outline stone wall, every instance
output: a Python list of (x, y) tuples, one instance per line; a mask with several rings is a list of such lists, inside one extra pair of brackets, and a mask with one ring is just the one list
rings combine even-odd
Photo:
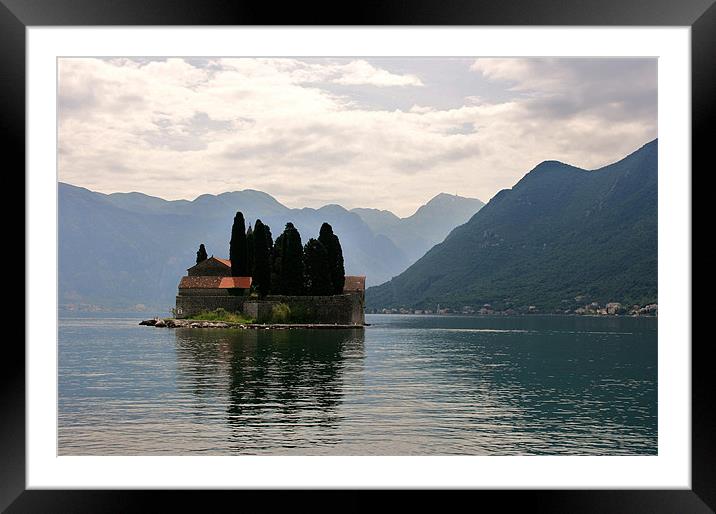
[(361, 325), (365, 324), (364, 309), (364, 295), (360, 293), (345, 294), (329, 296), (288, 296), (270, 295), (264, 300), (247, 300), (244, 306), (244, 314), (255, 319), (259, 322), (271, 321), (271, 313), (274, 306), (280, 303), (287, 304), (291, 312), (291, 322), (298, 322), (336, 324), (356, 324)]
[(179, 288), (179, 296), (232, 296), (230, 293), (228, 288)]
[(241, 312), (246, 300), (246, 296), (218, 295), (180, 295), (176, 297), (176, 318), (189, 318), (203, 311), (212, 311), (221, 308), (229, 312)]
[(329, 296), (290, 296), (268, 295), (265, 300), (250, 299), (245, 296), (232, 296), (223, 291), (217, 295), (217, 290), (185, 289), (176, 298), (176, 317), (182, 319), (191, 317), (203, 311), (211, 311), (221, 308), (229, 312), (240, 312), (260, 323), (265, 322), (270, 322), (273, 307), (281, 303), (287, 304), (291, 312), (290, 322), (296, 322), (336, 324), (348, 325), (353, 324), (363, 325), (365, 321), (364, 310), (364, 294), (360, 292)]
[(261, 300), (256, 300), (252, 299), (245, 302), (243, 308), (243, 312), (246, 316), (251, 318), (260, 323), (262, 322), (271, 321), (272, 308), (280, 302)]

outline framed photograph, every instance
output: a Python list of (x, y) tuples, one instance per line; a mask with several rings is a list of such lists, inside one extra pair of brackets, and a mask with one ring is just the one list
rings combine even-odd
[(312, 12), (210, 2), (1, 2), (4, 119), (10, 149), (26, 167), (26, 339), (6, 360), (0, 506), (9, 512), (125, 510), (145, 505), (148, 489), (468, 489), (512, 505), (538, 502), (543, 511), (711, 512), (716, 506), (714, 434), (706, 344), (691, 337), (691, 170), (706, 153), (706, 127), (713, 115), (716, 9), (709, 0), (659, 5), (639, 1), (560, 3), (361, 5), (350, 16), (328, 9), (318, 26)]

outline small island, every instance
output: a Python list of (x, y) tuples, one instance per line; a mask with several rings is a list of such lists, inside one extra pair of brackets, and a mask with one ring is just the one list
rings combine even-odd
[(292, 223), (287, 223), (282, 233), (274, 241), (269, 226), (257, 219), (253, 227), (246, 229), (243, 213), (239, 211), (234, 218), (229, 249), (229, 259), (209, 256), (203, 243), (199, 247), (195, 263), (179, 281), (173, 318), (145, 320), (139, 324), (157, 327), (224, 328), (258, 329), (325, 328), (355, 328), (365, 326), (365, 276), (346, 276), (341, 245), (330, 224), (322, 223), (318, 238), (311, 238), (303, 246), (300, 233)]

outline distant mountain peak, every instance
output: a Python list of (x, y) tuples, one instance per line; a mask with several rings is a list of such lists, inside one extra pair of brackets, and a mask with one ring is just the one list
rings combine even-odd
[(355, 216), (356, 214), (349, 211), (342, 206), (338, 204), (326, 204), (315, 211), (325, 214), (333, 214), (340, 213), (342, 214), (347, 213)]
[(430, 205), (435, 203), (444, 202), (452, 202), (464, 200), (467, 201), (480, 201), (479, 199), (461, 196), (457, 194), (453, 194), (441, 192), (429, 200), (425, 205)]
[(543, 169), (548, 169), (560, 167), (571, 167), (571, 166), (563, 162), (556, 160), (545, 160), (538, 164), (532, 171)]
[(352, 211), (350, 212), (360, 212), (369, 213), (367, 212), (376, 213), (380, 213), (397, 217), (392, 211), (386, 209), (370, 208), (354, 208), (350, 210)]
[[(546, 160), (541, 162), (525, 175), (526, 176), (532, 173), (560, 169), (569, 169), (582, 172), (597, 171), (602, 168), (597, 168), (589, 170), (582, 168), (556, 160)], [(604, 167), (609, 167), (619, 162), (635, 157), (646, 155), (654, 151), (658, 148), (658, 138), (655, 138), (640, 147), (617, 161), (603, 166)]]
[(424, 205), (420, 206), (412, 215), (403, 219), (407, 220), (419, 218), (423, 216), (434, 216), (434, 209), (457, 209), (461, 211), (471, 212), (471, 216), (485, 204), (480, 199), (464, 197), (457, 195), (450, 194), (442, 192), (435, 196)]

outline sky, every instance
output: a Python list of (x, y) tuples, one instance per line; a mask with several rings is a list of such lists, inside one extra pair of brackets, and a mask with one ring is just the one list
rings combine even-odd
[(501, 189), (509, 188), (543, 160), (556, 160), (593, 170), (617, 160), (657, 137), (657, 60), (624, 58), (355, 58), (65, 58), (58, 60), (59, 180), (103, 193), (136, 191), (170, 200), (248, 189), (265, 191), (290, 208), (317, 207), (329, 204), (387, 209), (404, 218), (440, 192), (488, 200)]

